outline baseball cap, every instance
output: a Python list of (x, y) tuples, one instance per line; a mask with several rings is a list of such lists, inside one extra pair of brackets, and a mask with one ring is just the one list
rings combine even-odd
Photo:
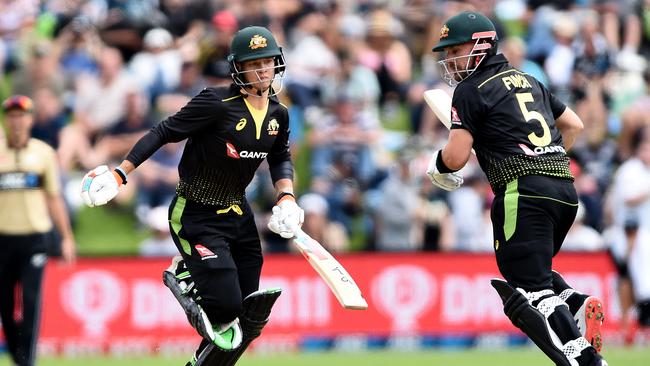
[(4, 112), (12, 110), (19, 110), (32, 113), (34, 105), (32, 99), (26, 96), (22, 95), (13, 95), (6, 99), (2, 104), (2, 108)]

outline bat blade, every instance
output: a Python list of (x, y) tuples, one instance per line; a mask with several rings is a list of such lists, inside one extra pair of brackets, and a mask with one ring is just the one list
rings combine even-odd
[[(451, 118), (452, 100), (450, 96), (444, 90), (440, 89), (431, 89), (425, 91), (423, 96), (425, 101), (429, 107), (444, 126), (449, 130), (451, 129)], [(471, 153), (475, 154), (474, 148)]]
[(452, 102), (451, 98), (444, 90), (440, 89), (432, 89), (424, 91), (424, 99), (428, 106), (434, 113), (439, 120), (449, 129), (451, 128), (451, 108)]
[(332, 255), (315, 240), (298, 228), (293, 241), (301, 253), (326, 283), (341, 305), (346, 309), (363, 310), (367, 309), (368, 305), (359, 288), (346, 270)]

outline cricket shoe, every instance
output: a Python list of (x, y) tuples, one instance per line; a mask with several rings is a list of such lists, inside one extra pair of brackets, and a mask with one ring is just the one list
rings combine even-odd
[(599, 298), (580, 293), (569, 286), (564, 280), (560, 273), (556, 271), (552, 271), (553, 283), (554, 290), (562, 300), (566, 302), (573, 316), (577, 326), (582, 336), (586, 338), (599, 353), (602, 349), (603, 345), (602, 333), (601, 329), (604, 319), (604, 310), (602, 301)]
[(604, 319), (604, 313), (602, 301), (598, 298), (594, 296), (587, 296), (578, 310), (574, 315), (574, 318), (581, 333), (592, 345), (600, 354), (603, 346), (602, 332), (601, 329)]
[(237, 349), (242, 341), (242, 332), (238, 318), (231, 322), (224, 324), (213, 326), (204, 310), (197, 302), (200, 298), (195, 287), (190, 274), (181, 256), (175, 256), (172, 260), (171, 264), (163, 273), (163, 282), (168, 287), (183, 309), (189, 322), (202, 337), (213, 343), (220, 348), (227, 351)]

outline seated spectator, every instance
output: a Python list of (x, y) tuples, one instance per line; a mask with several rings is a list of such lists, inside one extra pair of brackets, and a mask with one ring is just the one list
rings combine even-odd
[(552, 27), (555, 42), (544, 62), (543, 66), (549, 81), (549, 88), (559, 99), (565, 103), (571, 103), (571, 91), (570, 91), (576, 54), (575, 50), (571, 46), (578, 30), (576, 23), (572, 16), (566, 13), (557, 13), (553, 20)]
[(43, 41), (35, 44), (27, 60), (16, 70), (12, 74), (12, 93), (30, 96), (34, 95), (35, 90), (45, 87), (50, 88), (58, 94), (63, 93), (65, 86), (65, 82), (58, 58), (52, 50), (52, 44), (46, 41)]
[(34, 112), (34, 124), (32, 128), (32, 136), (46, 142), (56, 150), (59, 145), (59, 133), (67, 124), (70, 116), (65, 110), (59, 95), (52, 89), (48, 87), (43, 87), (35, 90), (33, 96), (34, 102), (37, 107)]
[(356, 162), (352, 174), (363, 183), (367, 183), (376, 172), (376, 165), (373, 160), (372, 151), (378, 144), (382, 131), (378, 120), (369, 116), (360, 114), (356, 104), (346, 95), (340, 95), (334, 106), (334, 115), (323, 119), (319, 125), (315, 126), (309, 133), (308, 140), (312, 148), (311, 172), (316, 177), (325, 176), (332, 163), (334, 153), (348, 153), (353, 156)]
[(92, 165), (96, 165), (102, 162), (121, 159), (137, 141), (141, 137), (153, 126), (153, 122), (150, 117), (148, 101), (142, 93), (132, 92), (126, 96), (126, 105), (124, 117), (114, 126), (98, 137), (95, 144), (90, 153), (95, 161)]
[(453, 250), (458, 251), (482, 252), (493, 250), (493, 242), (492, 225), (490, 224), (489, 213), (487, 198), (490, 191), (488, 184), (478, 169), (477, 164), (466, 168), (462, 173), (465, 181), (461, 187), (456, 190), (449, 193), (448, 197), (449, 205), (451, 209), (455, 230), (455, 241)]
[(419, 187), (412, 174), (407, 156), (402, 154), (386, 178), (379, 187), (379, 199), (374, 211), (375, 225), (375, 249), (379, 251), (415, 251), (421, 249), (423, 237), (423, 222), (425, 218), (425, 204), (419, 194)]
[(155, 207), (149, 211), (146, 218), (146, 225), (152, 232), (152, 236), (140, 243), (139, 250), (139, 255), (146, 257), (171, 257), (178, 254), (178, 250), (175, 245), (170, 233), (168, 217), (168, 205)]
[(328, 216), (329, 206), (325, 198), (318, 194), (314, 193), (307, 193), (300, 197), (298, 203), (305, 213), (305, 219), (302, 230), (319, 243), (330, 252), (345, 252), (349, 251), (349, 239), (344, 227), (341, 223), (329, 220)]
[(499, 48), (510, 63), (512, 65), (523, 72), (532, 76), (548, 87), (548, 79), (542, 67), (533, 61), (526, 58), (527, 50), (526, 44), (520, 37), (509, 37), (499, 43)]
[(98, 70), (98, 66), (97, 59), (101, 50), (102, 42), (95, 28), (88, 18), (80, 16), (76, 16), (59, 32), (55, 40), (56, 51), (59, 55), (59, 60), (66, 82), (68, 88), (72, 87), (76, 78), (82, 74), (97, 74)]
[(388, 101), (388, 106), (393, 106), (399, 101), (405, 100), (409, 82), (412, 76), (412, 57), (408, 48), (399, 38), (403, 31), (403, 26), (401, 22), (385, 9), (377, 9), (368, 14), (367, 20), (366, 41), (367, 46), (358, 51), (360, 63), (371, 69), (376, 73), (381, 90), (380, 103), (383, 108)]
[(373, 71), (365, 66), (360, 64), (351, 50), (341, 50), (338, 55), (341, 66), (337, 71), (325, 76), (321, 86), (322, 100), (325, 105), (331, 105), (335, 104), (341, 93), (347, 95), (359, 108), (366, 115), (378, 119), (379, 117), (378, 105), (380, 94), (380, 88), (377, 77)]
[(155, 28), (148, 31), (143, 38), (144, 49), (136, 54), (134, 56), (130, 62), (128, 68), (139, 84), (147, 94), (152, 102), (161, 94), (171, 91), (178, 87), (180, 81), (181, 67), (183, 62), (179, 50), (174, 47), (174, 40), (171, 34), (166, 30), (162, 28)]
[(88, 152), (93, 141), (100, 135), (107, 132), (117, 124), (125, 117), (128, 97), (139, 90), (135, 79), (126, 73), (119, 50), (112, 48), (104, 48), (99, 59), (99, 75), (79, 75), (75, 96), (74, 121), (61, 131), (61, 145), (58, 151), (59, 157), (63, 171), (69, 171), (78, 163), (87, 168), (94, 166), (94, 161), (88, 161)]
[(145, 216), (143, 214), (154, 207), (164, 205), (168, 205), (174, 197), (179, 178), (177, 167), (181, 159), (184, 143), (170, 143), (165, 145), (158, 150), (144, 163), (138, 169), (134, 182), (137, 187), (136, 198), (136, 212), (140, 218)]
[(312, 182), (312, 191), (325, 197), (329, 206), (329, 218), (333, 221), (343, 224), (348, 234), (352, 234), (353, 219), (363, 212), (364, 208), (363, 193), (363, 187), (355, 173), (355, 168), (358, 164), (358, 156), (349, 152), (338, 152), (332, 157), (332, 162), (327, 174), (313, 179)]

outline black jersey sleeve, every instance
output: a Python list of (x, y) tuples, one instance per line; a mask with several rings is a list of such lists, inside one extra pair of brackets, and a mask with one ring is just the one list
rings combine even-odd
[(451, 129), (464, 129), (469, 131), (474, 137), (480, 125), (482, 116), (486, 114), (487, 105), (484, 101), (481, 95), (473, 85), (469, 83), (460, 83), (455, 89), (452, 100), (451, 121)]
[(283, 127), (280, 130), (278, 136), (275, 141), (272, 148), (267, 157), (271, 176), (273, 183), (284, 178), (293, 179), (293, 166), (291, 159), (289, 141), (289, 136), (290, 132), (289, 127), (289, 122), (288, 111), (283, 107), (284, 115)]
[(138, 141), (125, 158), (137, 167), (146, 160), (163, 145), (170, 142), (176, 142), (181, 141), (197, 133), (214, 121), (218, 113), (220, 100), (217, 96), (212, 88), (205, 88), (176, 113), (164, 120), (154, 127), (144, 136)]
[(551, 93), (543, 84), (539, 83), (541, 89), (543, 93), (547, 96), (550, 103), (551, 110), (553, 114), (553, 118), (556, 119), (562, 115), (566, 109), (566, 105)]

